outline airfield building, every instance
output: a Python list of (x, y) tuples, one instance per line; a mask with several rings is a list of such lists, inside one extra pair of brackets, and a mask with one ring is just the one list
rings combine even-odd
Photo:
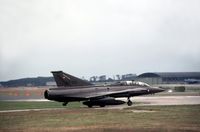
[(196, 80), (200, 80), (200, 72), (156, 72), (152, 73), (144, 73), (137, 76), (136, 80), (148, 83), (149, 84), (178, 84), (182, 83), (180, 84), (186, 83), (186, 80), (192, 80), (190, 79)]
[(135, 80), (136, 76), (137, 78), (136, 74), (124, 74), (126, 75), (122, 75), (121, 79), (122, 81), (131, 80)]
[(99, 77), (99, 81), (101, 82), (105, 82), (106, 80), (106, 75), (103, 75)]

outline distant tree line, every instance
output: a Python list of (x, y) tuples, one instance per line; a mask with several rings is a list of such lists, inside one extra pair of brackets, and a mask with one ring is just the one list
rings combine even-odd
[[(51, 86), (56, 85), (55, 82), (54, 78), (52, 77), (39, 77), (35, 78), (25, 78), (13, 80), (8, 81), (0, 82), (0, 86), (5, 87), (18, 87), (22, 86), (26, 87), (29, 86), (27, 87), (36, 86)], [(123, 76), (117, 75), (112, 78), (107, 78), (107, 76), (105, 75), (100, 76), (98, 77), (99, 76), (94, 76), (90, 78), (90, 82), (107, 82), (118, 81), (123, 80), (121, 81), (128, 80), (133, 80), (137, 77), (136, 76), (135, 74), (128, 74), (124, 75), (121, 75)]]

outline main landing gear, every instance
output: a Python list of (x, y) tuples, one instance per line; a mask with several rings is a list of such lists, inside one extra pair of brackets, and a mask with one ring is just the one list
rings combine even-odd
[(61, 105), (65, 106), (69, 103), (67, 102), (65, 102)]
[(134, 103), (130, 100), (130, 97), (126, 98), (128, 99), (127, 105), (130, 106)]
[(86, 105), (89, 107), (87, 108), (92, 108), (92, 105), (90, 104)]

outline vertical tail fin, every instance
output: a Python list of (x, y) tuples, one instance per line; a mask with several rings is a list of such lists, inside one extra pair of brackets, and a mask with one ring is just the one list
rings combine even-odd
[(65, 86), (85, 86), (92, 85), (91, 83), (85, 80), (83, 80), (79, 78), (73, 76), (69, 74), (65, 73), (61, 71), (53, 71), (51, 72), (53, 75), (55, 80), (58, 87)]

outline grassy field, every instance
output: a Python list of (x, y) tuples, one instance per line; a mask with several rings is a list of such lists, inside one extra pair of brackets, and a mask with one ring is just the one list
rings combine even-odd
[[(53, 102), (49, 101), (45, 102), (37, 102), (21, 101), (0, 101), (0, 110), (13, 110), (28, 109), (38, 109), (53, 108), (65, 108), (67, 107), (63, 107), (62, 104), (63, 103), (57, 102)], [(68, 110), (70, 108), (78, 108), (82, 106), (82, 104), (78, 102), (74, 102), (76, 103), (69, 103), (67, 106)]]
[[(41, 132), (45, 131), (47, 132), (62, 131), (60, 132), (69, 131), (75, 131), (79, 132), (88, 131), (102, 132), (131, 131), (182, 131), (200, 131), (200, 105), (169, 106), (144, 106), (130, 107), (126, 109), (121, 110), (115, 109), (98, 109), (82, 107), (81, 108), (79, 103), (73, 103), (65, 109), (56, 110), (34, 111), (20, 112), (4, 113), (0, 113), (0, 131), (18, 131)], [(53, 102), (0, 102), (0, 107), (5, 107), (0, 110), (10, 109), (14, 109), (15, 106), (18, 109), (41, 108), (58, 108), (63, 107), (58, 103)], [(11, 105), (14, 105), (13, 108)], [(5, 104), (9, 103), (9, 105)]]

